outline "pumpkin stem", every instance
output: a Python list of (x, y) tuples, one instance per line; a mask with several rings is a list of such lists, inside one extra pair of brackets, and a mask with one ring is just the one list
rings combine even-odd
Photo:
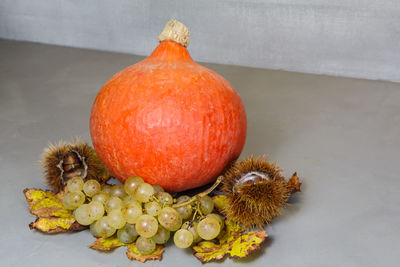
[(182, 23), (174, 19), (170, 19), (167, 23), (164, 29), (158, 38), (160, 42), (168, 40), (171, 40), (176, 42), (180, 44), (185, 47), (187, 47), (189, 43), (190, 32), (188, 28)]

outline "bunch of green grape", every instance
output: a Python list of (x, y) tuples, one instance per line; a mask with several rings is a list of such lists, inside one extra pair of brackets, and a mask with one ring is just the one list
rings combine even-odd
[(82, 225), (90, 226), (90, 231), (93, 236), (107, 238), (116, 234), (120, 241), (127, 244), (135, 242), (139, 252), (145, 255), (150, 254), (155, 250), (157, 244), (165, 244), (170, 238), (172, 231), (175, 245), (180, 248), (186, 248), (202, 240), (210, 240), (216, 238), (220, 233), (224, 225), (223, 217), (213, 212), (214, 206), (212, 198), (207, 195), (197, 198), (193, 202), (191, 197), (183, 195), (175, 199), (160, 186), (145, 183), (141, 177), (135, 176), (127, 179), (123, 185), (101, 185), (95, 180), (84, 181), (80, 176), (70, 179), (67, 184), (68, 191), (63, 198), (64, 207), (73, 211), (74, 218)]

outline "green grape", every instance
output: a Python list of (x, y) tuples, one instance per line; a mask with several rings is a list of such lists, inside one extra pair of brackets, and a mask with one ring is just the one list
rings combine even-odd
[(137, 201), (134, 197), (130, 195), (126, 195), (122, 200), (124, 205), (129, 202), (133, 201)]
[(200, 237), (206, 240), (211, 240), (217, 237), (220, 232), (220, 225), (217, 219), (216, 219), (212, 217), (206, 217), (199, 222), (196, 229)]
[(108, 184), (103, 184), (101, 188), (102, 191), (108, 194), (110, 194), (112, 186)]
[(216, 219), (219, 222), (220, 228), (221, 231), (224, 227), (224, 221), (221, 216), (215, 213), (211, 213), (206, 216), (207, 217), (212, 217)]
[(108, 224), (112, 227), (116, 229), (120, 229), (125, 226), (126, 222), (126, 221), (121, 210), (115, 209), (107, 213), (108, 220)]
[(97, 180), (91, 179), (89, 180), (88, 180), (84, 183), (83, 188), (84, 193), (88, 196), (91, 197), (100, 192), (101, 190), (101, 186)]
[(119, 198), (115, 196), (111, 196), (107, 201), (105, 205), (105, 208), (107, 212), (110, 212), (115, 209), (121, 209), (122, 207), (122, 200)]
[(101, 237), (106, 238), (112, 236), (116, 231), (116, 229), (112, 227), (108, 224), (108, 218), (109, 217), (105, 216), (99, 220), (95, 223), (94, 229)]
[(75, 210), (73, 214), (75, 219), (79, 224), (84, 225), (90, 225), (94, 221), (89, 215), (89, 205), (87, 204), (83, 204)]
[(117, 184), (118, 185), (113, 185), (111, 188), (110, 192), (110, 196), (114, 196), (118, 197), (122, 199), (127, 195), (126, 193), (123, 185)]
[(177, 199), (176, 203), (180, 203), (185, 202), (191, 200), (191, 197), (187, 195), (181, 195), (183, 196), (179, 196)]
[(201, 238), (197, 232), (196, 228), (197, 228), (198, 223), (194, 221), (193, 222), (187, 221), (184, 224), (183, 222), (181, 229), (185, 229), (190, 231), (192, 233), (193, 237), (193, 243), (196, 243), (200, 241), (201, 239)]
[(124, 188), (127, 194), (131, 195), (133, 196), (139, 184), (143, 183), (144, 181), (141, 177), (137, 176), (132, 176), (127, 179), (124, 184)]
[(169, 231), (162, 226), (160, 225), (158, 225), (158, 228), (156, 233), (152, 238), (156, 243), (157, 244), (164, 244), (169, 240), (170, 236), (170, 231)]
[(142, 207), (140, 203), (136, 201), (132, 201), (127, 203), (122, 210), (124, 218), (125, 218), (128, 223), (132, 224), (136, 223), (137, 219), (142, 215)]
[(153, 201), (144, 204), (145, 212), (150, 215), (153, 216), (158, 216), (160, 212), (162, 207), (161, 206), (158, 202)]
[(85, 195), (80, 191), (77, 191), (73, 192), (69, 192), (66, 194), (65, 195), (62, 202), (64, 207), (71, 210), (75, 209), (82, 205), (85, 201)]
[(142, 215), (137, 219), (136, 224), (136, 230), (139, 235), (144, 236), (142, 237), (150, 238), (156, 234), (158, 227), (158, 223), (156, 219), (153, 216), (145, 214), (146, 215)]
[(95, 227), (95, 223), (96, 225), (97, 221), (91, 224), (89, 229), (91, 234), (95, 237), (97, 238), (102, 237), (96, 232)]
[(156, 246), (155, 242), (153, 239), (144, 237), (143, 236), (139, 236), (136, 241), (136, 246), (139, 252), (144, 255), (148, 255), (152, 253), (155, 250)]
[(98, 193), (92, 197), (92, 201), (96, 201), (101, 202), (104, 206), (109, 198), (109, 194), (105, 193), (107, 192), (102, 191)]
[(169, 205), (173, 204), (173, 198), (169, 193), (165, 192), (159, 192), (156, 197), (157, 197), (160, 203), (162, 204)]
[(193, 236), (191, 232), (185, 229), (180, 229), (174, 233), (174, 242), (177, 247), (182, 248), (186, 248), (190, 246), (193, 242)]
[(182, 219), (179, 214), (176, 210), (170, 207), (166, 207), (164, 208), (163, 208), (158, 216), (158, 220), (160, 224), (168, 230), (171, 231), (175, 231), (180, 228), (180, 227), (182, 223)]
[(134, 194), (134, 197), (139, 201), (143, 203), (148, 202), (149, 202), (150, 198), (154, 193), (154, 189), (153, 188), (150, 184), (146, 183), (143, 183), (139, 184)]
[(67, 187), (69, 192), (82, 191), (84, 183), (84, 180), (80, 177), (74, 177), (70, 179), (69, 179), (67, 183)]
[(159, 193), (159, 192), (163, 192), (165, 190), (159, 185), (153, 185), (154, 193), (155, 195)]
[(136, 231), (135, 225), (127, 223), (125, 226), (117, 231), (117, 236), (120, 241), (124, 243), (129, 244), (135, 241), (138, 236), (138, 234)]
[(204, 216), (212, 212), (214, 208), (214, 203), (211, 197), (210, 197), (206, 195), (200, 198), (200, 210)]
[(98, 201), (92, 201), (88, 204), (88, 208), (89, 216), (90, 218), (95, 221), (98, 220), (103, 217), (104, 213), (104, 207), (102, 203)]
[[(188, 219), (191, 217), (192, 213), (192, 206), (189, 204), (187, 204), (187, 205), (176, 208), (176, 209), (182, 218), (183, 220)], [(180, 196), (177, 200), (177, 204), (185, 202), (190, 200), (191, 198), (191, 197), (184, 195), (182, 196)]]

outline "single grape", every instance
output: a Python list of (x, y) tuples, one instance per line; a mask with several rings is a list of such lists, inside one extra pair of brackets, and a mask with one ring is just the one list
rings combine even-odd
[(220, 228), (221, 231), (224, 227), (224, 221), (221, 216), (215, 213), (211, 213), (206, 216), (207, 217), (212, 217), (216, 219), (219, 222)]
[(158, 227), (158, 223), (156, 219), (153, 216), (145, 214), (146, 215), (142, 215), (137, 219), (136, 226), (136, 230), (138, 234), (144, 237), (149, 238), (150, 238), (156, 234)]
[(180, 229), (174, 233), (174, 242), (177, 247), (182, 248), (186, 248), (190, 246), (193, 242), (193, 236), (191, 232), (185, 229)]
[(124, 205), (129, 202), (133, 201), (137, 201), (134, 197), (130, 195), (126, 195), (122, 200)]
[(117, 184), (118, 185), (113, 185), (111, 188), (110, 192), (110, 196), (114, 196), (118, 197), (122, 199), (127, 195), (126, 193), (123, 185)]
[(91, 234), (95, 237), (97, 238), (102, 237), (96, 232), (95, 227), (95, 225), (97, 222), (98, 221), (94, 222), (91, 224), (89, 229)]
[(160, 225), (158, 225), (158, 228), (156, 233), (152, 238), (156, 243), (157, 244), (164, 244), (169, 240), (170, 236), (170, 231), (169, 231), (162, 226)]
[(136, 223), (137, 219), (142, 215), (142, 207), (140, 203), (136, 201), (133, 201), (126, 203), (122, 211), (124, 217), (128, 223), (132, 224)]
[(138, 236), (138, 234), (136, 231), (135, 225), (127, 223), (125, 226), (117, 231), (117, 236), (120, 241), (127, 244), (134, 242)]
[(109, 194), (105, 193), (107, 192), (101, 191), (92, 197), (92, 201), (96, 201), (101, 202), (104, 206), (109, 198)]
[(182, 218), (182, 219), (186, 220), (184, 219), (189, 219), (191, 217), (192, 213), (192, 206), (189, 204), (187, 204), (187, 205), (175, 208)]
[(86, 198), (84, 194), (80, 191), (76, 191), (74, 192), (70, 192), (66, 193), (64, 197), (62, 202), (64, 207), (71, 210), (75, 209), (82, 205), (85, 201)]
[(206, 195), (200, 198), (200, 210), (204, 216), (212, 212), (214, 208), (214, 203), (212, 198)]
[[(181, 216), (183, 220), (191, 218), (192, 212), (192, 206), (189, 204), (186, 205), (181, 207), (176, 208), (176, 209)], [(183, 196), (178, 197), (177, 202), (177, 204), (185, 202), (190, 200), (192, 198), (186, 195), (181, 195)]]
[(139, 184), (143, 183), (144, 181), (141, 177), (137, 176), (132, 176), (127, 179), (124, 184), (124, 188), (127, 194), (131, 195), (133, 196)]
[(95, 221), (98, 220), (103, 217), (104, 213), (104, 207), (102, 203), (98, 201), (92, 201), (88, 204), (88, 208), (89, 216), (90, 218)]
[(99, 220), (95, 223), (94, 229), (101, 237), (106, 238), (112, 236), (116, 231), (116, 229), (112, 227), (108, 224), (108, 218), (109, 217), (105, 216)]
[(181, 195), (183, 196), (179, 196), (177, 199), (176, 203), (180, 203), (185, 202), (191, 200), (191, 197), (187, 195)]
[(90, 225), (94, 221), (89, 215), (89, 205), (87, 204), (83, 204), (75, 210), (73, 214), (75, 219), (79, 224), (84, 225)]
[(107, 212), (110, 212), (115, 209), (121, 209), (122, 207), (122, 200), (119, 198), (115, 196), (111, 196), (107, 201), (105, 205), (105, 208)]
[(86, 195), (90, 197), (94, 196), (96, 194), (101, 191), (101, 186), (98, 181), (94, 180), (95, 179), (90, 179), (85, 182), (83, 186), (83, 190)]
[(217, 219), (216, 219), (212, 217), (206, 217), (199, 222), (196, 229), (200, 237), (206, 240), (211, 240), (217, 237), (220, 232), (220, 225)]
[(187, 221), (184, 224), (183, 222), (181, 229), (185, 229), (190, 231), (192, 233), (193, 237), (193, 243), (197, 243), (197, 242), (201, 241), (201, 238), (197, 232), (196, 228), (197, 228), (198, 223), (194, 221), (193, 222)]
[(155, 195), (159, 193), (159, 192), (163, 192), (165, 190), (159, 185), (153, 185), (154, 193)]
[(103, 184), (101, 188), (103, 192), (108, 193), (106, 194), (110, 194), (112, 186), (108, 184)]
[(182, 219), (179, 214), (176, 210), (170, 207), (164, 207), (158, 216), (158, 220), (160, 224), (168, 230), (171, 231), (175, 231), (180, 228), (182, 223)]
[(67, 183), (67, 187), (69, 192), (82, 191), (84, 183), (84, 180), (80, 177), (74, 177), (70, 179), (69, 179)]
[(148, 202), (149, 202), (150, 198), (154, 193), (154, 189), (153, 188), (150, 184), (146, 183), (143, 183), (139, 184), (134, 194), (134, 197), (139, 201), (143, 203)]
[(150, 215), (153, 216), (158, 216), (160, 212), (162, 207), (161, 206), (158, 202), (152, 201), (144, 204), (145, 212)]
[(155, 250), (156, 246), (155, 242), (153, 239), (144, 237), (143, 236), (139, 236), (136, 241), (136, 246), (139, 252), (144, 255), (148, 255), (152, 253)]
[(162, 204), (169, 205), (173, 204), (173, 198), (169, 193), (165, 192), (159, 192), (156, 197), (157, 197), (160, 203)]
[(126, 221), (121, 210), (115, 209), (107, 213), (108, 223), (110, 226), (116, 229), (120, 229), (125, 226), (126, 222)]

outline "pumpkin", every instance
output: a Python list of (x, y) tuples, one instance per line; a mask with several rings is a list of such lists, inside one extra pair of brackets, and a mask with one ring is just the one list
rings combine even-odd
[(246, 116), (243, 104), (238, 94), (228, 82), (216, 73), (194, 62), (186, 47), (189, 41), (189, 31), (183, 24), (175, 20), (170, 20), (159, 37), (160, 42), (151, 55), (142, 61), (127, 68), (114, 75), (103, 87), (97, 95), (92, 108), (90, 122), (90, 132), (95, 151), (100, 159), (113, 175), (122, 182), (132, 175), (141, 176), (147, 183), (160, 185), (167, 191), (176, 192), (201, 186), (214, 181), (227, 165), (239, 157), (244, 145), (246, 136)]

